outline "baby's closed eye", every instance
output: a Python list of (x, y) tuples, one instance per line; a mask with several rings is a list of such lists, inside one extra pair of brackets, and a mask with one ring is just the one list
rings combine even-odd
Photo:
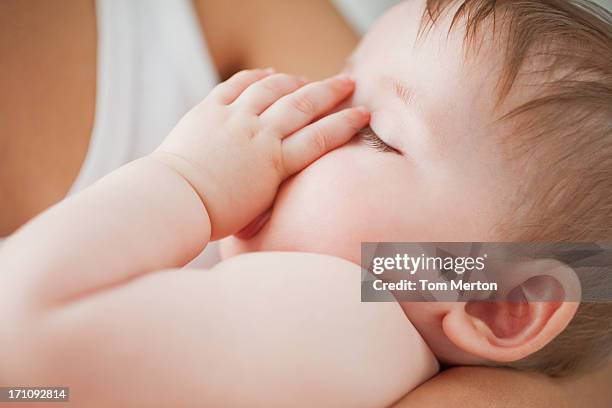
[(390, 146), (383, 141), (373, 130), (370, 126), (366, 126), (357, 133), (357, 137), (367, 145), (381, 152), (386, 153), (392, 153), (401, 154), (398, 150)]

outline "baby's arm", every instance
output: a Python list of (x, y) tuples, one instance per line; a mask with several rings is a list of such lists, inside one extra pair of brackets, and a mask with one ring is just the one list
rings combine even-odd
[(206, 212), (198, 196), (184, 179), (170, 168), (152, 157), (147, 157), (129, 164), (112, 173), (90, 188), (54, 207), (34, 220), (8, 240), (0, 253), (0, 278), (4, 292), (13, 297), (14, 307), (21, 307), (25, 301), (35, 309), (55, 306), (103, 291), (147, 273), (184, 264), (204, 248), (210, 235), (210, 223)]
[(124, 166), (83, 192), (61, 203), (32, 221), (8, 240), (0, 253), (1, 286), (15, 295), (14, 303), (26, 301), (35, 307), (56, 304), (104, 290), (144, 274), (166, 268), (183, 266), (203, 249), (211, 237), (217, 239), (235, 233), (271, 205), (279, 184), (287, 177), (301, 169), (321, 155), (347, 141), (368, 119), (368, 115), (359, 109), (347, 109), (310, 124), (313, 120), (329, 111), (352, 91), (352, 83), (339, 77), (304, 86), (301, 80), (282, 74), (269, 76), (270, 72), (256, 70), (242, 72), (214, 89), (201, 104), (188, 113), (154, 154)]
[(71, 385), (73, 401), (85, 406), (151, 406), (192, 405), (229, 406), (254, 400), (254, 405), (365, 406), (385, 404), (432, 373), (434, 362), (425, 345), (395, 304), (364, 305), (358, 302), (359, 267), (332, 258), (308, 255), (261, 254), (224, 263), (211, 272), (172, 270), (185, 264), (205, 246), (211, 236), (217, 238), (236, 232), (271, 204), (279, 183), (327, 151), (346, 141), (367, 122), (367, 113), (351, 108), (308, 124), (350, 93), (351, 83), (337, 79), (307, 86), (288, 76), (275, 76), (262, 84), (263, 71), (248, 72), (219, 87), (181, 122), (155, 154), (125, 166), (87, 190), (45, 212), (9, 239), (0, 253), (1, 316), (0, 384)]
[(359, 266), (333, 257), (300, 253), (253, 253), (229, 259), (210, 270), (167, 270), (148, 275), (95, 295), (47, 311), (13, 333), (19, 343), (11, 347), (4, 342), (0, 354), (6, 375), (0, 381), (4, 384), (69, 386), (73, 407), (209, 407), (385, 407), (436, 372), (436, 363), (429, 349), (396, 303), (360, 303)]

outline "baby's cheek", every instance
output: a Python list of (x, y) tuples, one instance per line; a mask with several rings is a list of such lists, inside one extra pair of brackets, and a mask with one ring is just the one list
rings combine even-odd
[(342, 257), (354, 261), (358, 259), (359, 249), (358, 243), (366, 231), (367, 219), (361, 216), (364, 211), (360, 208), (363, 202), (359, 196), (359, 191), (354, 188), (354, 180), (342, 177), (344, 170), (325, 171), (324, 167), (313, 167), (311, 171), (297, 177), (281, 190), (271, 219), (257, 239), (259, 250), (284, 250), (323, 253)]
[(348, 146), (329, 154), (283, 185), (278, 195), (270, 221), (257, 236), (246, 242), (234, 241), (226, 247), (225, 253), (231, 253), (260, 250), (304, 251), (329, 254), (359, 263), (361, 241), (382, 241), (392, 239), (405, 230), (398, 218), (404, 215), (395, 208), (399, 199), (393, 180), (382, 181), (380, 172), (390, 166), (382, 154), (363, 147)]

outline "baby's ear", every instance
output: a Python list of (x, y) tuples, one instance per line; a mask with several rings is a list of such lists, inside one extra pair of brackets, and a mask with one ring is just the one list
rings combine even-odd
[(453, 305), (445, 316), (442, 323), (445, 334), (457, 347), (470, 354), (493, 362), (510, 362), (520, 360), (541, 349), (563, 331), (572, 319), (579, 305), (581, 289), (580, 283), (573, 269), (564, 264), (552, 259), (540, 259), (517, 264), (504, 277), (505, 290), (502, 299), (494, 301), (474, 301)]

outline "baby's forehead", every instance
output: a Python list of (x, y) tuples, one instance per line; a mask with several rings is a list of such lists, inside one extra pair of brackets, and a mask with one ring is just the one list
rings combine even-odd
[[(479, 74), (483, 67), (487, 73), (503, 60), (503, 48), (498, 40), (502, 35), (501, 23), (497, 27), (484, 20), (477, 31), (466, 29), (464, 17), (455, 18), (451, 11), (441, 14), (433, 19), (426, 11), (421, 2), (403, 2), (386, 13), (365, 36), (347, 63), (347, 70), (374, 65), (382, 70), (393, 71), (389, 75), (410, 76), (412, 68), (418, 65), (437, 72), (440, 66), (444, 66), (446, 75), (445, 79), (466, 71), (472, 74)], [(496, 29), (499, 33), (493, 33)]]
[(497, 49), (481, 47), (478, 51), (468, 50), (464, 44), (462, 32), (452, 36), (438, 29), (432, 29), (418, 37), (416, 28), (399, 26), (399, 22), (390, 21), (397, 27), (386, 24), (377, 26), (367, 36), (351, 58), (347, 62), (344, 70), (355, 77), (357, 84), (356, 94), (386, 104), (390, 98), (397, 99), (407, 105), (423, 108), (431, 107), (469, 110), (471, 106), (483, 104), (494, 105), (495, 86), (501, 71), (503, 56)]

